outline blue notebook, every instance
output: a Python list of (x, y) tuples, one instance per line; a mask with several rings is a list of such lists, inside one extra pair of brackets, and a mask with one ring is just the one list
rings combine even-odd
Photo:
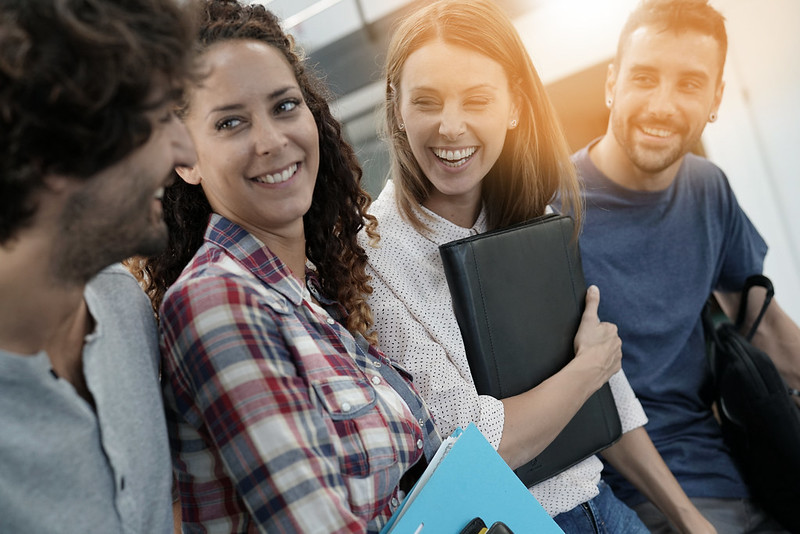
[(487, 526), (501, 520), (516, 534), (538, 533), (542, 534), (563, 532), (476, 427), (472, 422), (465, 430), (458, 429), (444, 441), (420, 479), (382, 530), (380, 534), (458, 534), (474, 517), (480, 517)]

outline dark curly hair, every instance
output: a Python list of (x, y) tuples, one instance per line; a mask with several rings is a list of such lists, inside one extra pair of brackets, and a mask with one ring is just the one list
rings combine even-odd
[(36, 193), (44, 187), (44, 176), (55, 173), (84, 179), (115, 163), (146, 142), (151, 133), (151, 123), (146, 113), (165, 101), (154, 102), (156, 88), (182, 85), (192, 73), (191, 46), (194, 30), (192, 17), (174, 0), (3, 0), (0, 9), (0, 193), (0, 243), (5, 243), (30, 223), (36, 211)]
[[(236, 39), (251, 39), (267, 43), (281, 52), (293, 70), (307, 105), (312, 113), (319, 133), (320, 163), (311, 206), (304, 218), (307, 257), (316, 265), (323, 292), (338, 301), (348, 313), (346, 325), (350, 331), (361, 333), (374, 344), (376, 335), (370, 333), (373, 317), (364, 297), (372, 291), (365, 269), (367, 259), (365, 251), (357, 244), (357, 234), (364, 226), (370, 238), (377, 239), (375, 218), (365, 213), (372, 200), (360, 186), (362, 171), (352, 148), (343, 138), (340, 123), (333, 117), (328, 104), (327, 93), (318, 78), (308, 71), (303, 59), (295, 48), (293, 38), (282, 31), (277, 17), (260, 5), (243, 5), (234, 0), (208, 0), (201, 3), (200, 28), (197, 43), (199, 54), (215, 43)], [(169, 286), (174, 282), (202, 244), (206, 227), (212, 210), (200, 186), (188, 184), (179, 178), (166, 191), (163, 199), (165, 218), (170, 233), (170, 242), (166, 251), (158, 256), (130, 262), (129, 266), (143, 284), (156, 310)], [(181, 113), (185, 116), (189, 103), (185, 102)]]

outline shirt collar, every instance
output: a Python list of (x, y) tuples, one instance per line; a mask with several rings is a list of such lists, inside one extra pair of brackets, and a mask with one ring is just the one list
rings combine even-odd
[(482, 205), (480, 212), (474, 224), (468, 228), (461, 227), (442, 217), (430, 210), (422, 206), (415, 208), (418, 212), (426, 214), (418, 218), (425, 223), (431, 231), (422, 234), (429, 240), (438, 246), (460, 239), (472, 236), (486, 231), (486, 210), (484, 205)]
[(272, 289), (278, 292), (298, 307), (302, 302), (304, 290), (303, 285), (291, 273), (288, 267), (262, 242), (246, 230), (237, 224), (216, 213), (212, 213), (205, 235), (205, 241), (221, 248), (257, 278)]

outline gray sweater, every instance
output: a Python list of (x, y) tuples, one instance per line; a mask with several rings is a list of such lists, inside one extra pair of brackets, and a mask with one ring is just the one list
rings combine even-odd
[(129, 273), (118, 265), (105, 269), (87, 285), (84, 296), (96, 324), (95, 331), (86, 338), (83, 357), (85, 379), (96, 405), (95, 410), (76, 392), (70, 383), (53, 375), (48, 356), (43, 352), (30, 357), (0, 351), (0, 533), (171, 533), (171, 469), (166, 429), (158, 379), (158, 344), (154, 318), (147, 298)]

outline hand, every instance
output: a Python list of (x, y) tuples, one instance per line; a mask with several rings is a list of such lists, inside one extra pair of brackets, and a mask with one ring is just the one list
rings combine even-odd
[(695, 513), (692, 518), (682, 525), (679, 529), (682, 533), (693, 534), (717, 534), (717, 531), (713, 525), (695, 509)]
[(593, 285), (587, 289), (585, 304), (585, 309), (577, 332), (574, 341), (576, 360), (580, 360), (584, 364), (591, 367), (599, 382), (598, 388), (621, 368), (622, 344), (616, 325), (600, 321), (598, 315), (598, 309), (600, 297), (599, 289)]

